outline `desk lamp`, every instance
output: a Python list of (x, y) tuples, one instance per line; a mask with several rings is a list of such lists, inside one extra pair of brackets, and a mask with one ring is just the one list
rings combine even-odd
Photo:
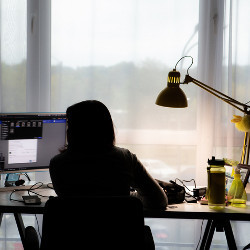
[[(177, 62), (173, 71), (169, 71), (168, 78), (167, 87), (162, 90), (159, 94), (156, 100), (156, 104), (160, 106), (166, 107), (177, 108), (184, 108), (188, 106), (188, 104), (186, 96), (182, 89), (180, 88), (180, 84), (187, 84), (191, 82), (213, 95), (232, 106), (238, 110), (244, 113), (244, 117), (236, 116), (232, 121), (236, 123), (235, 126), (240, 130), (245, 132), (244, 144), (242, 151), (240, 164), (237, 166), (248, 169), (244, 181), (244, 187), (246, 186), (250, 173), (250, 165), (248, 165), (249, 158), (250, 130), (250, 106), (246, 104), (240, 102), (207, 85), (198, 80), (191, 77), (188, 72), (193, 63), (193, 58), (190, 56), (184, 56)], [(192, 64), (188, 67), (186, 76), (185, 77), (184, 82), (180, 82), (180, 72), (176, 70), (177, 65), (182, 59), (188, 57), (192, 59)], [(237, 121), (241, 122), (245, 122), (245, 126), (241, 127), (241, 129), (237, 127)]]

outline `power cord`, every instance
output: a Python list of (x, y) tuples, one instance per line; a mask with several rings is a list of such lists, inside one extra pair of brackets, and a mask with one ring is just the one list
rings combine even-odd
[[(33, 185), (27, 190), (28, 189), (21, 189), (13, 190), (10, 195), (9, 199), (12, 201), (20, 202), (24, 203), (24, 200), (20, 200), (14, 199), (12, 197), (13, 193), (20, 191), (27, 191), (29, 196), (32, 195), (29, 193), (32, 193), (42, 197), (46, 197), (46, 198), (50, 196), (45, 196), (38, 193), (32, 190), (35, 190), (40, 189), (43, 185), (43, 183), (42, 182), (38, 182)], [(37, 227), (38, 234), (40, 238), (41, 241), (41, 236), (40, 229), (38, 221), (37, 214), (34, 214), (35, 216)]]
[(42, 236), (41, 236), (39, 224), (37, 216), (37, 214), (35, 214), (36, 224), (37, 222), (37, 228), (38, 234), (40, 238), (41, 241)]
[(29, 180), (27, 181), (31, 181), (31, 180), (28, 174), (26, 173), (22, 174)]
[(196, 250), (197, 250), (200, 244), (201, 239), (202, 235), (202, 231), (204, 220), (203, 218), (201, 225), (200, 234), (199, 240), (197, 244)]
[[(16, 192), (17, 191), (24, 191), (24, 190), (19, 190), (21, 189), (17, 190), (13, 190), (10, 195), (9, 198), (10, 202), (11, 201), (21, 202), (24, 203), (24, 200), (17, 200), (12, 198), (12, 194)], [(26, 191), (28, 190), (25, 190), (25, 192)]]
[[(21, 191), (27, 191), (29, 196), (32, 195), (29, 193), (32, 193), (38, 195), (38, 196), (47, 198), (50, 196), (45, 196), (38, 193), (32, 190), (36, 190), (42, 188), (44, 184), (41, 182), (37, 182), (28, 189), (14, 189), (11, 193), (9, 198), (10, 200), (11, 201), (24, 202), (23, 200), (17, 200), (12, 198), (13, 193)], [(38, 185), (40, 186), (37, 186)]]
[(194, 184), (194, 185), (196, 189), (196, 184), (195, 179), (187, 180), (181, 180), (178, 178), (176, 178), (175, 181), (175, 183), (177, 179), (180, 183), (181, 181), (181, 183), (185, 188), (191, 192), (193, 192), (183, 183), (186, 182), (192, 182), (193, 180)]
[(53, 184), (52, 183), (48, 183), (47, 186), (47, 188), (53, 189), (54, 190)]
[[(43, 187), (44, 184), (42, 182), (38, 182), (36, 183), (32, 186), (31, 187), (29, 190), (28, 188), (28, 195), (30, 195), (30, 193), (36, 194), (37, 195), (41, 197), (49, 198), (51, 196), (40, 195), (42, 194), (37, 193), (34, 191), (32, 191)], [(38, 185), (39, 184), (41, 185), (35, 188), (33, 188), (34, 186)]]
[[(193, 182), (196, 189), (196, 184), (195, 179), (187, 180), (181, 180), (178, 178), (176, 178), (175, 180), (175, 184), (178, 180), (180, 182), (185, 189), (185, 201), (191, 203), (189, 202), (193, 203), (192, 202), (196, 203), (198, 200), (195, 196), (191, 194), (194, 191), (192, 190), (191, 190), (186, 186), (185, 181), (186, 183)], [(190, 193), (186, 192), (187, 189)]]

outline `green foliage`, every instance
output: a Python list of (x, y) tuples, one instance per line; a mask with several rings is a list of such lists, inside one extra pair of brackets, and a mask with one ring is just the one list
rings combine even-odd
[[(151, 128), (155, 129), (160, 128), (165, 128), (173, 126), (176, 128), (176, 121), (180, 125), (180, 129), (187, 128), (185, 121), (188, 117), (189, 112), (183, 110), (179, 112), (179, 116), (172, 110), (165, 111), (166, 109), (159, 107), (154, 104), (157, 96), (162, 89), (166, 87), (167, 75), (170, 69), (163, 65), (154, 61), (148, 60), (138, 65), (131, 62), (123, 62), (109, 67), (99, 66), (80, 67), (75, 69), (66, 67), (60, 65), (52, 66), (51, 91), (52, 95), (51, 106), (53, 111), (64, 111), (70, 105), (81, 100), (92, 99), (96, 99), (102, 101), (107, 105), (111, 112), (117, 127), (122, 128)], [(193, 96), (194, 91), (189, 91)], [(196, 124), (190, 120), (193, 124), (193, 128)], [(190, 110), (192, 113), (196, 110)], [(167, 121), (171, 120), (171, 123)]]
[[(131, 62), (122, 62), (118, 64), (107, 67), (103, 66), (90, 66), (74, 68), (67, 67), (60, 64), (51, 66), (51, 111), (58, 112), (64, 112), (68, 106), (80, 101), (90, 99), (96, 99), (104, 102), (111, 111), (116, 127), (122, 128), (145, 129), (175, 129), (183, 130), (194, 129), (196, 126), (196, 99), (197, 87), (193, 86), (181, 86), (188, 97), (189, 107), (186, 109), (168, 109), (160, 107), (154, 104), (159, 93), (167, 84), (167, 77), (168, 73), (171, 69), (160, 63), (151, 60), (147, 60), (139, 64), (135, 64)], [(1, 94), (2, 112), (20, 112), (26, 110), (26, 62), (24, 61), (16, 65), (7, 65), (2, 62), (2, 83)], [(235, 71), (240, 77), (234, 87), (237, 99), (243, 102), (249, 101), (244, 99), (249, 98), (245, 93), (249, 93), (248, 75), (248, 67), (234, 67)], [(196, 73), (196, 68), (192, 70)], [(196, 76), (193, 72), (191, 75)], [(242, 83), (240, 79), (243, 79)]]

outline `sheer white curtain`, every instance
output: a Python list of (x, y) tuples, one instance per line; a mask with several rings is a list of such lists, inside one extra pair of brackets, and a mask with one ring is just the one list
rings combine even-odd
[[(224, 2), (222, 1), (210, 0), (212, 1), (200, 1), (199, 17), (199, 35), (198, 54), (199, 52), (198, 61), (198, 79), (203, 82), (216, 89), (222, 92), (222, 69), (223, 47), (223, 36), (224, 14)], [(206, 184), (207, 177), (206, 166), (207, 159), (216, 154), (215, 149), (218, 138), (221, 138), (221, 116), (222, 118), (221, 109), (222, 103), (209, 93), (199, 88), (198, 97), (197, 124), (198, 141), (197, 144), (197, 155), (196, 176), (197, 184), (202, 185)]]
[[(249, 32), (246, 32), (250, 19), (248, 14), (250, 6), (249, 2), (244, 0), (230, 1), (218, 1), (212, 0), (210, 1), (200, 1), (199, 48), (198, 76), (201, 81), (230, 96), (241, 102), (245, 103), (249, 101), (249, 80), (246, 76), (249, 71)], [(196, 178), (198, 183), (204, 185), (206, 182), (206, 160), (213, 155), (219, 158), (232, 158), (236, 160), (240, 160), (241, 148), (243, 144), (243, 140), (244, 134), (236, 130), (234, 126), (230, 121), (234, 114), (244, 115), (227, 104), (207, 93), (203, 90), (199, 90), (198, 98), (199, 102), (197, 113), (197, 130), (199, 140), (197, 144), (197, 157)]]

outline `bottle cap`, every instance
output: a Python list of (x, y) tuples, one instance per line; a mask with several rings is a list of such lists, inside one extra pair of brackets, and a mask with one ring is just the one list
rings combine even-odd
[(225, 163), (223, 159), (215, 159), (215, 158), (213, 155), (211, 160), (208, 159), (208, 164), (211, 165), (225, 165)]

